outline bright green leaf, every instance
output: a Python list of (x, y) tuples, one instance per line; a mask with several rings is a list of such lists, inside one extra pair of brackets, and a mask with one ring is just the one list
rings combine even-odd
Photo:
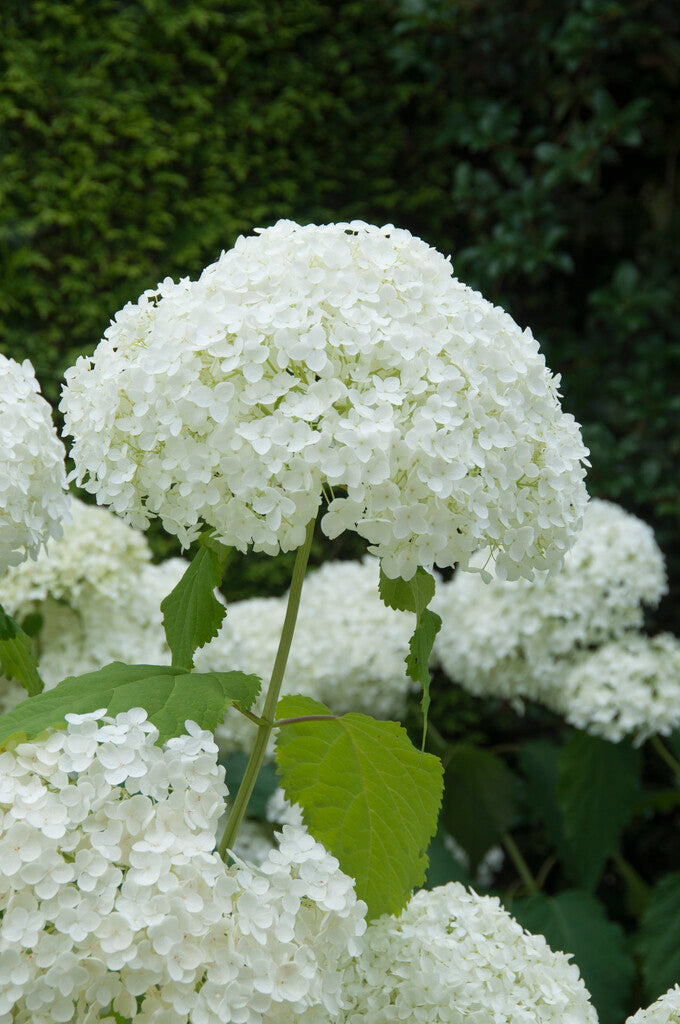
[(442, 621), (440, 615), (426, 608), (418, 617), (416, 628), (409, 642), (409, 653), (406, 659), (407, 675), (422, 686), (423, 692), (421, 704), (424, 722), (423, 741), (424, 745), (428, 710), (430, 702), (429, 690), (430, 684), (429, 660), (435, 638), (441, 627)]
[(194, 720), (201, 727), (212, 731), (222, 720), (229, 706), (236, 703), (247, 710), (253, 703), (260, 689), (260, 680), (255, 676), (237, 672), (213, 673), (191, 673), (186, 670), (164, 666), (127, 665), (116, 661), (97, 671), (66, 679), (50, 690), (28, 699), (0, 718), (0, 747), (19, 732), (30, 739), (52, 726), (61, 726), (67, 713), (88, 713), (104, 707), (109, 715), (115, 715), (134, 707), (142, 707), (159, 730), (158, 744), (184, 732), (186, 719)]
[(0, 607), (0, 670), (6, 678), (15, 680), (23, 686), (30, 696), (39, 694), (43, 688), (43, 683), (37, 669), (37, 661), (30, 638), (8, 614)]
[(418, 616), (427, 608), (435, 593), (435, 581), (433, 576), (421, 567), (418, 567), (415, 574), (410, 580), (406, 581), (401, 578), (389, 579), (380, 568), (379, 593), (385, 605), (395, 610), (413, 612)]
[[(427, 863), (425, 852), (436, 829), (442, 790), (442, 768), (438, 758), (415, 750), (403, 728), (396, 723), (379, 721), (353, 712), (328, 721), (301, 722), (281, 727), (277, 732), (276, 755), (286, 797), (302, 806), (304, 820), (312, 835), (336, 856), (343, 871), (355, 879), (358, 896), (366, 901), (370, 918), (402, 910), (414, 888), (423, 882)], [(278, 703), (277, 716), (283, 718), (330, 713), (324, 705), (307, 697), (287, 696)]]
[(640, 774), (640, 752), (625, 742), (617, 744), (583, 733), (575, 733), (563, 747), (559, 757), (557, 796), (562, 816), (565, 844), (560, 853), (570, 875), (585, 888), (591, 890), (597, 885), (608, 857), (618, 849), (622, 833), (632, 818), (641, 791)]
[(632, 959), (626, 948), (625, 936), (621, 927), (608, 919), (602, 906), (594, 896), (584, 891), (573, 890), (562, 892), (553, 897), (538, 893), (523, 901), (513, 902), (510, 910), (519, 922), (531, 932), (544, 935), (552, 949), (573, 954), (598, 1013), (601, 1024), (620, 1024), (625, 1019), (627, 1002), (634, 976), (634, 967)]
[(172, 666), (192, 668), (194, 652), (216, 636), (226, 613), (226, 609), (215, 597), (214, 590), (222, 581), (227, 550), (221, 553), (209, 537), (200, 547), (178, 584), (162, 602), (163, 622), (168, 644), (172, 653)]
[(667, 875), (659, 881), (652, 891), (647, 909), (642, 919), (638, 949), (641, 955), (645, 994), (650, 1002), (680, 981), (680, 871)]
[(445, 788), (442, 810), (442, 821), (446, 829), (462, 846), (470, 857), (471, 867), (474, 871), (485, 853), (508, 829), (514, 820), (517, 784), (516, 779), (501, 759), (487, 751), (462, 744), (453, 748), (444, 774)]

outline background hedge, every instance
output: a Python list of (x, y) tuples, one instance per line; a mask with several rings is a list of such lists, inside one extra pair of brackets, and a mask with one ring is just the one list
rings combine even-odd
[(457, 273), (535, 330), (554, 370), (564, 372), (565, 405), (582, 421), (592, 453), (591, 492), (616, 500), (655, 525), (676, 581), (659, 623), (674, 629), (680, 600), (678, 380), (680, 357), (677, 242), (678, 106), (680, 8), (671, 0), (517, 0), (195, 0), (4, 0), (0, 14), (0, 349), (32, 359), (48, 396), (56, 400), (60, 375), (77, 354), (92, 350), (114, 310), (165, 276), (195, 275), (240, 233), (287, 216), (305, 222), (357, 217), (407, 226), (452, 256)]

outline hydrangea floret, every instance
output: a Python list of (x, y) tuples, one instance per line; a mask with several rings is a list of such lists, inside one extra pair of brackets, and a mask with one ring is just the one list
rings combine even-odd
[(472, 1021), (499, 1021), (515, 1024), (597, 1024), (597, 1016), (578, 969), (564, 953), (552, 951), (543, 937), (527, 933), (504, 909), (497, 898), (474, 894), (456, 882), (415, 894), (401, 916), (384, 916), (369, 925), (361, 954), (355, 962), (347, 990), (354, 1006), (345, 1016), (346, 1024), (400, 1024), (468, 1024)]
[(643, 1008), (627, 1019), (626, 1024), (680, 1024), (680, 985), (675, 985), (647, 1008)]
[[(594, 499), (587, 507), (582, 531), (559, 573), (533, 580), (483, 582), (480, 575), (458, 572), (450, 583), (440, 587), (434, 604), (445, 625), (435, 643), (435, 656), (449, 676), (473, 693), (507, 698), (526, 697), (549, 703), (559, 700), (565, 670), (577, 654), (642, 626), (645, 607), (655, 607), (666, 590), (665, 562), (650, 527), (615, 504)], [(478, 555), (478, 566), (485, 565), (489, 552)]]
[(68, 514), (68, 500), (66, 488), (65, 450), (54, 429), (50, 407), (40, 393), (33, 369), (28, 359), (21, 363), (0, 354), (0, 573), (30, 556), (35, 557), (43, 544), (61, 535), (62, 521)]
[(558, 567), (579, 529), (586, 502), (583, 467), (587, 456), (576, 421), (561, 410), (557, 386), (529, 329), (521, 330), (508, 314), (453, 277), (450, 261), (406, 230), (357, 222), (319, 226), (284, 221), (241, 239), (194, 282), (166, 280), (118, 313), (92, 357), (82, 357), (67, 373), (62, 405), (79, 482), (135, 525), (145, 527), (154, 515), (187, 545), (206, 523), (224, 544), (273, 553), (300, 547), (325, 493), (330, 501), (320, 526), (330, 538), (349, 528), (368, 538), (388, 577), (411, 578), (418, 566), (469, 564), (473, 552), (487, 545), (494, 551), (496, 572), (514, 578)]

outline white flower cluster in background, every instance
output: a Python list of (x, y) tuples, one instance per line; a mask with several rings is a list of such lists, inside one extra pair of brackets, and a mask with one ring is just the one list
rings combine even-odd
[(576, 661), (565, 674), (561, 687), (556, 690), (551, 706), (562, 713), (572, 725), (616, 742), (629, 735), (638, 743), (655, 734), (667, 735), (680, 727), (680, 640), (667, 633), (653, 637), (631, 634), (603, 646), (598, 650)]
[(365, 927), (365, 905), (356, 899), (352, 880), (339, 870), (337, 861), (302, 829), (285, 826), (276, 846), (258, 869), (241, 862), (228, 869), (214, 851), (215, 831), (227, 792), (212, 736), (187, 722), (187, 733), (160, 747), (153, 743), (159, 734), (139, 708), (111, 718), (101, 713), (67, 716), (68, 727), (0, 754), (0, 1016), (0, 1021), (38, 1024), (123, 1019), (143, 1024), (292, 1024), (336, 1020), (342, 1008), (342, 982)]
[(627, 1019), (626, 1024), (680, 1024), (680, 986), (676, 985), (647, 1008), (642, 1009)]
[[(323, 702), (338, 714), (355, 711), (386, 719), (403, 717), (409, 690), (414, 685), (406, 674), (405, 660), (415, 621), (411, 614), (386, 608), (378, 594), (379, 560), (369, 556), (362, 562), (342, 561), (330, 562), (311, 572), (305, 580), (282, 693), (300, 693)], [(221, 634), (195, 655), (198, 671), (217, 671), (226, 667), (256, 674), (266, 682), (270, 678), (285, 615), (287, 596), (279, 598), (257, 598), (229, 604)], [(242, 716), (231, 714), (217, 732), (218, 742), (228, 750), (252, 744), (254, 726)], [(257, 713), (265, 700), (263, 694), (253, 710)]]
[(346, 1024), (403, 1024), (464, 1024), (492, 1021), (515, 1024), (597, 1024), (597, 1015), (577, 968), (565, 954), (551, 950), (543, 937), (529, 934), (505, 911), (496, 897), (479, 896), (455, 882), (428, 892), (419, 891), (399, 917), (385, 916), (368, 925), (363, 952), (356, 962), (348, 990), (354, 1008), (345, 1015)]
[[(474, 878), (475, 887), (490, 888), (495, 878), (502, 870), (505, 860), (505, 855), (501, 846), (495, 846), (490, 848), (482, 858), (477, 867)], [(465, 868), (469, 870), (470, 864), (470, 858), (465, 850), (451, 834), (445, 834), (443, 838), (444, 846), (451, 856)]]
[[(572, 657), (574, 652), (601, 644), (643, 624), (643, 606), (655, 606), (667, 589), (664, 560), (649, 526), (612, 503), (593, 499), (587, 507), (582, 531), (559, 573), (532, 581), (484, 581), (479, 574), (457, 573), (452, 581), (439, 587), (433, 604), (444, 622), (435, 644), (435, 656), (446, 672), (473, 693), (512, 697), (524, 695), (540, 699), (561, 684), (564, 659)], [(478, 556), (478, 564), (482, 567), (489, 553)]]
[(498, 573), (513, 578), (558, 566), (576, 537), (586, 502), (583, 465), (587, 456), (576, 421), (561, 410), (557, 386), (529, 329), (522, 331), (509, 315), (454, 278), (449, 260), (407, 231), (357, 222), (319, 226), (284, 222), (241, 239), (196, 281), (167, 279), (118, 312), (92, 358), (81, 357), (67, 373), (62, 407), (78, 481), (139, 528), (155, 515), (187, 545), (206, 522), (226, 545), (272, 553), (298, 548), (325, 492), (332, 499), (321, 526), (330, 538), (349, 528), (368, 538), (388, 575), (410, 578), (418, 566), (464, 564), (481, 545), (494, 549)]
[[(151, 553), (146, 537), (106, 510), (69, 498), (70, 520), (61, 538), (50, 543), (48, 551), (0, 575), (0, 605), (21, 622), (29, 615), (38, 614), (43, 621), (37, 639), (39, 670), (48, 688), (70, 675), (92, 672), (115, 660), (141, 664), (170, 664), (171, 658), (163, 630), (160, 603), (178, 582), (189, 564), (182, 558), (169, 559), (159, 565), (151, 565)], [(8, 711), (27, 695), (22, 687), (0, 679), (0, 712)]]
[(20, 564), (27, 556), (35, 557), (43, 544), (61, 534), (61, 524), (68, 511), (68, 498), (66, 490), (65, 450), (56, 433), (49, 404), (40, 394), (33, 368), (27, 359), (21, 364), (0, 354), (0, 574), (9, 566)]

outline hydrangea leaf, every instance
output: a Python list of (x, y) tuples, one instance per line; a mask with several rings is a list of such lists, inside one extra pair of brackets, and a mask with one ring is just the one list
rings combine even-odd
[(386, 576), (381, 567), (379, 582), (379, 594), (385, 605), (395, 610), (402, 611), (409, 611), (419, 615), (427, 608), (435, 593), (435, 581), (433, 576), (423, 568), (419, 566), (411, 579), (407, 581), (401, 578), (392, 579)]
[(562, 849), (565, 843), (562, 820), (556, 797), (560, 746), (547, 740), (534, 740), (522, 745), (517, 754), (517, 760), (526, 785), (528, 813), (531, 819), (544, 827), (548, 837), (554, 847)]
[[(425, 852), (436, 829), (442, 790), (442, 767), (438, 758), (415, 750), (402, 726), (393, 722), (377, 721), (365, 715), (351, 713), (326, 721), (299, 722), (280, 727), (277, 734), (276, 755), (286, 797), (302, 806), (303, 818), (311, 834), (338, 858), (341, 869), (356, 880), (357, 895), (367, 903), (369, 918), (402, 910), (414, 888), (424, 882), (427, 860)], [(279, 701), (277, 717), (284, 718), (331, 713), (325, 705), (305, 696), (286, 696)]]
[(258, 677), (240, 672), (192, 673), (185, 669), (164, 666), (128, 665), (115, 661), (99, 670), (76, 677), (69, 677), (50, 690), (31, 697), (0, 718), (0, 747), (5, 746), (11, 737), (21, 734), (30, 739), (50, 727), (62, 725), (67, 713), (89, 713), (101, 708), (114, 715), (134, 707), (142, 707), (159, 730), (158, 744), (184, 732), (186, 719), (194, 720), (201, 727), (212, 731), (222, 720), (229, 706), (236, 703), (247, 710), (253, 704), (261, 685)]
[(512, 902), (511, 911), (518, 921), (531, 932), (543, 934), (553, 950), (572, 954), (599, 1015), (600, 1024), (620, 1024), (626, 1017), (627, 1003), (635, 972), (632, 958), (627, 949), (623, 928), (609, 920), (601, 903), (589, 893), (571, 889), (550, 897), (539, 892), (522, 901)]
[(429, 692), (430, 683), (429, 660), (435, 638), (441, 627), (442, 621), (439, 615), (427, 608), (435, 593), (435, 581), (433, 576), (420, 566), (413, 577), (408, 581), (401, 578), (391, 579), (380, 568), (379, 589), (380, 596), (386, 606), (399, 611), (408, 611), (416, 614), (416, 627), (409, 643), (409, 653), (406, 659), (406, 668), (408, 676), (423, 687), (423, 695), (421, 703), (423, 715), (423, 748), (425, 741), (428, 711), (430, 702)]
[(565, 841), (560, 854), (571, 877), (582, 887), (591, 890), (596, 886), (608, 857), (618, 849), (621, 835), (633, 816), (636, 802), (641, 794), (640, 771), (640, 752), (626, 742), (616, 744), (584, 733), (575, 733), (563, 747), (559, 757), (557, 795), (562, 818)]
[(43, 682), (38, 672), (38, 665), (30, 638), (10, 616), (0, 607), (0, 670), (6, 678), (15, 680), (23, 686), (30, 696), (39, 694), (43, 688)]
[(652, 890), (648, 906), (641, 922), (638, 950), (641, 956), (645, 995), (650, 1002), (655, 1000), (663, 993), (680, 981), (680, 872), (674, 872), (663, 877)]
[(165, 633), (172, 655), (172, 666), (192, 668), (194, 652), (216, 636), (226, 613), (225, 607), (215, 598), (214, 590), (222, 582), (227, 551), (212, 543), (209, 538), (201, 544), (181, 580), (161, 604)]
[(452, 747), (445, 772), (445, 790), (442, 811), (442, 821), (446, 829), (462, 846), (470, 858), (472, 872), (476, 869), (484, 854), (508, 830), (514, 819), (517, 787), (516, 779), (501, 759), (487, 751), (465, 744)]

